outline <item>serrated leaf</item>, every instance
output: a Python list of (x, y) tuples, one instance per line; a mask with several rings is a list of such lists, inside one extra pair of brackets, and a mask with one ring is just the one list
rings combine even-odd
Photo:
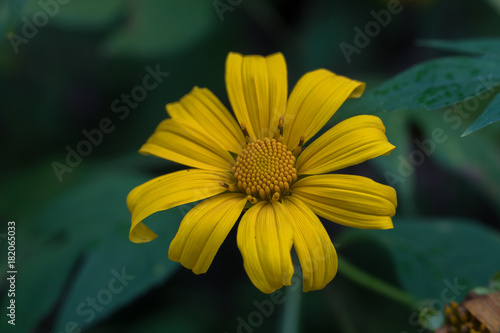
[(403, 288), (419, 299), (440, 300), (443, 294), (458, 301), (464, 298), (466, 294), (471, 288), (482, 285), (498, 270), (500, 259), (500, 234), (495, 230), (485, 227), (474, 221), (461, 219), (446, 219), (409, 218), (405, 219), (395, 219), (394, 224), (395, 228), (391, 230), (349, 230), (337, 239), (344, 244), (355, 241), (364, 241), (372, 239), (384, 246), (389, 252), (392, 258), (397, 275)]
[(419, 41), (420, 46), (428, 47), (442, 50), (459, 52), (463, 53), (481, 55), (488, 55), (493, 56), (500, 57), (500, 38), (478, 38), (476, 39), (448, 40), (431, 39)]
[(493, 100), (489, 104), (482, 113), (464, 132), (461, 136), (465, 136), (496, 122), (500, 120), (500, 94), (497, 94)]

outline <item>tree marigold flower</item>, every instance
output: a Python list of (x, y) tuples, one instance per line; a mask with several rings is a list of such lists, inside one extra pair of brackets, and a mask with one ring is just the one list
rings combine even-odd
[(360, 97), (366, 84), (320, 69), (307, 73), (298, 82), (288, 98), (287, 71), (284, 56), (280, 53), (267, 56), (243, 56), (237, 53), (229, 53), (226, 63), (226, 83), (229, 99), (237, 121), (209, 89), (196, 87), (179, 101), (165, 106), (170, 118), (163, 120), (139, 152), (150, 154), (195, 168), (163, 175), (133, 189), (128, 196), (127, 204), (133, 217), (129, 237), (133, 243), (149, 242), (158, 236), (141, 222), (151, 214), (187, 203), (203, 200), (185, 215), (169, 249), (169, 258), (199, 274), (207, 271), (220, 246), (243, 212), (237, 231), (237, 244), (242, 255), (245, 269), (252, 283), (265, 294), (290, 284), (294, 270), (291, 257), (292, 245), (296, 251), (302, 270), (304, 291), (323, 289), (336, 275), (338, 263), (334, 247), (318, 216), (346, 226), (369, 229), (391, 229), (397, 203), (395, 189), (364, 177), (329, 173), (391, 152), (395, 147), (388, 142), (382, 121), (377, 117), (369, 115), (356, 116), (339, 123), (306, 147), (306, 143), (324, 126), (346, 99)]

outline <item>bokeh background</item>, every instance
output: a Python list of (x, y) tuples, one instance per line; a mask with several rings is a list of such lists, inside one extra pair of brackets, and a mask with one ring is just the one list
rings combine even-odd
[[(285, 306), (274, 303), (269, 313), (258, 308), (271, 298), (255, 289), (245, 274), (233, 229), (206, 274), (198, 276), (167, 259), (168, 247), (188, 206), (156, 214), (148, 219), (148, 225), (160, 235), (153, 243), (136, 245), (128, 241), (130, 218), (125, 201), (128, 192), (140, 183), (184, 166), (136, 153), (166, 115), (165, 104), (176, 101), (196, 86), (209, 88), (229, 107), (223, 75), (225, 59), (229, 51), (264, 55), (281, 51), (287, 60), (290, 90), (303, 73), (322, 67), (367, 83), (368, 90), (414, 65), (453, 53), (421, 46), (421, 40), (500, 37), (500, 6), (498, 1), (442, 0), (401, 1), (401, 13), (391, 15), (389, 24), (348, 60), (340, 48), (341, 43), (355, 44), (356, 30), (374, 19), (371, 11), (387, 10), (387, 0), (332, 1), (196, 0), (70, 0), (14, 1), (2, 0), (0, 4), (0, 30), (5, 37), (0, 43), (0, 185), (0, 219), (1, 277), (7, 274), (7, 221), (16, 221), (16, 327), (7, 324), (5, 313), (8, 286), (4, 277), (0, 280), (1, 332), (209, 332), (274, 332), (281, 327)], [(470, 288), (487, 284), (490, 277), (500, 269), (500, 177), (499, 122), (464, 137), (460, 136), (479, 114), (481, 107), (454, 126), (444, 120), (444, 110), (403, 110), (378, 114), (385, 121), (388, 137), (398, 148), (390, 155), (345, 170), (397, 187), (399, 204), (393, 231), (354, 231), (325, 222), (338, 252), (363, 271), (422, 300), (440, 300), (447, 281), (465, 286), (455, 294), (460, 301)], [(339, 275), (324, 290), (301, 295), (298, 332), (418, 332), (414, 310), (361, 286), (342, 275), (342, 266)], [(430, 138), (437, 127), (447, 135), (419, 165), (405, 170), (404, 163), (417, 148), (415, 141)], [(151, 71), (161, 71), (157, 85), (140, 100), (125, 100)], [(106, 128), (80, 159), (74, 156), (68, 166), (67, 153), (84, 146), (85, 134), (101, 127), (103, 119), (108, 119)], [(356, 101), (348, 101), (331, 120), (330, 126), (348, 116), (363, 113)], [(392, 184), (388, 172), (401, 177)], [(109, 284), (118, 275), (123, 277), (120, 283)], [(58, 175), (54, 169), (66, 165)], [(38, 22), (33, 31), (28, 24)]]

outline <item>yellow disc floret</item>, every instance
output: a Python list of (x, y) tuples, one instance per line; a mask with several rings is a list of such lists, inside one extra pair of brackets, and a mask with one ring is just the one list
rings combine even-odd
[(248, 143), (246, 147), (238, 156), (233, 171), (235, 181), (240, 191), (247, 195), (247, 199), (253, 204), (261, 200), (269, 201), (274, 200), (279, 200), (282, 196), (290, 194), (290, 187), (297, 179), (297, 171), (295, 168), (296, 157), (287, 148), (287, 146), (273, 139), (264, 138), (255, 142)]

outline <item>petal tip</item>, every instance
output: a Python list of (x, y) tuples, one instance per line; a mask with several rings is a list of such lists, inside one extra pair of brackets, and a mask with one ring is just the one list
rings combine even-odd
[(142, 243), (146, 243), (151, 241), (157, 238), (159, 236), (150, 230), (150, 234), (141, 236), (137, 235), (137, 233), (136, 233), (131, 230), (130, 234), (129, 235), (129, 240), (132, 242), (137, 244)]

